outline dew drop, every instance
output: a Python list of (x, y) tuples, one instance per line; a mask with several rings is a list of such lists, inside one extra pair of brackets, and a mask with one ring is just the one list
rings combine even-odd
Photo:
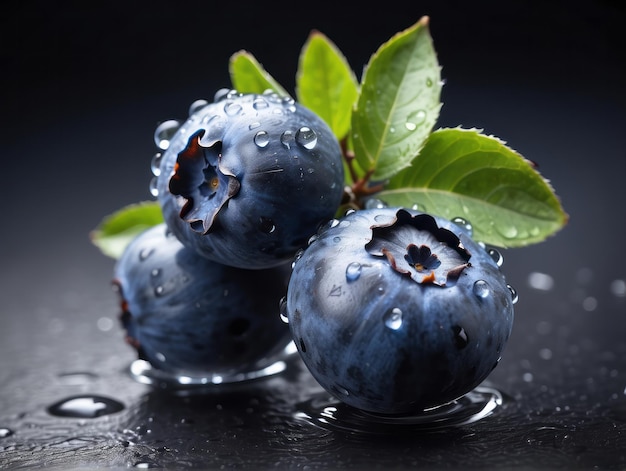
[(63, 417), (84, 418), (94, 418), (119, 412), (124, 409), (124, 405), (116, 400), (102, 396), (92, 395), (86, 396), (76, 396), (65, 399), (54, 404), (48, 407), (48, 412), (52, 415)]
[(431, 78), (427, 78), (426, 82), (426, 86), (428, 87), (432, 87), (433, 83), (432, 79)]
[(407, 130), (412, 131), (416, 130), (419, 126), (423, 124), (426, 118), (426, 112), (423, 110), (418, 110), (408, 115), (405, 125)]
[(473, 288), (473, 292), (476, 297), (481, 298), (483, 299), (488, 297), (490, 293), (490, 289), (488, 284), (486, 281), (482, 280), (478, 280), (474, 283)]
[(498, 250), (493, 248), (488, 248), (487, 252), (496, 264), (498, 267), (502, 267), (503, 263), (504, 263), (504, 259), (502, 255)]
[(514, 226), (501, 226), (497, 227), (498, 232), (505, 238), (510, 239), (512, 239), (518, 236), (518, 231), (516, 227)]
[(517, 291), (509, 284), (507, 284), (507, 288), (509, 289), (511, 296), (512, 304), (516, 304), (519, 300), (519, 297)]
[(171, 140), (179, 129), (181, 125), (180, 121), (176, 120), (168, 120), (159, 124), (156, 129), (154, 135), (154, 141), (157, 147), (162, 150), (166, 150), (169, 148)]
[(252, 104), (253, 108), (256, 110), (260, 110), (265, 109), (269, 107), (269, 103), (262, 97), (259, 97), (255, 98)]
[(159, 268), (156, 268), (152, 269), (150, 274), (152, 277), (156, 277), (160, 275), (161, 271)]
[(280, 299), (279, 304), (279, 311), (280, 319), (286, 324), (290, 323), (289, 322), (287, 311), (287, 298), (288, 297), (284, 296)]
[(209, 104), (208, 100), (203, 99), (199, 99), (195, 101), (190, 105), (188, 113), (189, 115), (190, 116), (194, 114)]
[(366, 201), (365, 206), (366, 209), (382, 209), (387, 207), (387, 206), (382, 200), (375, 198), (371, 198)]
[(264, 148), (268, 145), (270, 140), (269, 137), (268, 133), (265, 131), (258, 131), (254, 137), (254, 142), (258, 148)]
[(304, 253), (304, 249), (298, 249), (298, 250), (295, 254), (292, 263), (292, 269), (294, 268), (296, 263), (301, 259)]
[(154, 248), (150, 247), (146, 248), (143, 248), (139, 253), (139, 261), (144, 261), (154, 253)]
[(162, 153), (159, 152), (155, 154), (154, 155), (151, 160), (151, 170), (153, 175), (155, 176), (159, 176), (161, 172), (160, 171), (160, 164), (162, 160)]
[(280, 138), (281, 143), (285, 148), (290, 149), (292, 144), (294, 141), (294, 135), (292, 131), (286, 130), (288, 131), (283, 132)]
[(5, 438), (10, 436), (14, 434), (14, 433), (11, 429), (3, 427), (0, 427), (0, 438)]
[(317, 136), (315, 132), (310, 128), (306, 126), (302, 126), (296, 133), (295, 138), (296, 143), (309, 150), (315, 148), (317, 141)]
[(393, 330), (398, 330), (402, 326), (403, 320), (403, 314), (402, 310), (396, 307), (386, 312), (383, 318), (385, 326)]
[(250, 129), (248, 130), (253, 130), (259, 128), (261, 124), (259, 123), (261, 122), (254, 122), (250, 124), (249, 124), (248, 128)]
[(233, 102), (229, 102), (224, 105), (224, 112), (229, 116), (234, 116), (238, 114), (242, 111), (242, 106), (237, 103)]
[(361, 275), (362, 267), (360, 263), (356, 262), (352, 262), (347, 266), (346, 271), (346, 277), (347, 281), (353, 281), (357, 280), (360, 276)]
[(214, 96), (214, 102), (218, 102), (230, 96), (231, 96), (234, 91), (234, 90), (227, 88), (222, 88), (218, 90), (217, 90)]
[(341, 237), (337, 236), (336, 235), (333, 239), (333, 242), (336, 243), (340, 243), (341, 241)]
[(452, 327), (452, 332), (453, 330), (455, 344), (458, 349), (461, 349), (466, 347), (469, 341), (468, 335), (467, 334), (463, 327), (456, 325)]
[(149, 192), (152, 197), (157, 198), (159, 194), (158, 185), (158, 178), (159, 177), (155, 176), (150, 180), (148, 187)]
[(377, 214), (373, 217), (375, 221), (381, 224), (387, 224), (394, 220), (395, 216), (394, 215), (384, 214)]
[(264, 217), (260, 217), (259, 219), (259, 223), (258, 227), (260, 231), (264, 233), (269, 234), (273, 233), (276, 229), (275, 223), (272, 219)]
[(456, 217), (452, 219), (452, 222), (466, 231), (470, 237), (473, 235), (473, 228), (470, 222), (461, 217)]

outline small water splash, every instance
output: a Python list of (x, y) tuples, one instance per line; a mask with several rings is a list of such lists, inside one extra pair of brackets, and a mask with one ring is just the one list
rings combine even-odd
[(131, 363), (129, 370), (131, 377), (137, 382), (176, 392), (196, 392), (200, 393), (224, 384), (236, 384), (271, 376), (281, 373), (287, 369), (287, 361), (298, 353), (295, 345), (292, 340), (278, 354), (267, 360), (266, 365), (253, 370), (234, 373), (209, 372), (195, 375), (169, 372), (155, 368), (148, 362), (144, 360), (136, 360)]
[(479, 386), (459, 399), (443, 405), (427, 409), (418, 414), (403, 416), (389, 416), (372, 413), (354, 408), (326, 394), (320, 394), (298, 405), (298, 411), (294, 415), (294, 419), (328, 430), (370, 435), (398, 435), (432, 431), (461, 426), (477, 422), (493, 414), (497, 408), (503, 404), (503, 394), (495, 388), (484, 386)]

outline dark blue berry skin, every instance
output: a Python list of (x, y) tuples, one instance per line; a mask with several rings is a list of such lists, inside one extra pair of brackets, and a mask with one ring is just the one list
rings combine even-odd
[(348, 405), (378, 414), (413, 414), (451, 401), (467, 393), (484, 380), (497, 364), (511, 332), (514, 314), (512, 294), (499, 267), (488, 253), (462, 229), (450, 221), (414, 211), (385, 208), (355, 211), (330, 224), (295, 261), (287, 296), (287, 316), (294, 341), (305, 364), (321, 386)]
[(258, 370), (267, 366), (268, 359), (282, 350), (291, 340), (289, 329), (280, 318), (279, 302), (286, 292), (290, 268), (283, 266), (265, 270), (243, 270), (215, 263), (186, 248), (161, 224), (145, 231), (129, 244), (115, 265), (113, 283), (119, 290), (122, 310), (121, 319), (129, 344), (137, 349), (139, 358), (149, 361), (153, 367), (163, 371), (180, 374), (212, 374), (230, 375)]
[(281, 98), (274, 94), (244, 95), (232, 92), (217, 96), (215, 101), (194, 112), (175, 134), (169, 147), (162, 157), (157, 185), (158, 197), (167, 224), (184, 245), (217, 262), (246, 269), (261, 269), (279, 265), (291, 259), (297, 249), (304, 246), (321, 222), (333, 217), (341, 202), (344, 178), (341, 148), (330, 128), (316, 115), (292, 100)]

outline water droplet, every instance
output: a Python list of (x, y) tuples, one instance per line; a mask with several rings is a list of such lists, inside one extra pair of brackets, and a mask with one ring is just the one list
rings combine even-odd
[(491, 257), (494, 261), (498, 267), (502, 267), (503, 263), (504, 263), (504, 259), (502, 255), (497, 249), (493, 248), (489, 248), (488, 250), (487, 248), (487, 252)]
[(124, 405), (113, 399), (101, 396), (93, 395), (87, 396), (76, 396), (65, 399), (54, 404), (48, 407), (48, 412), (52, 415), (63, 417), (84, 418), (94, 418), (119, 412), (124, 409)]
[(488, 297), (490, 293), (490, 289), (488, 284), (486, 281), (482, 280), (478, 280), (474, 283), (473, 287), (473, 291), (474, 295), (478, 297), (483, 299)]
[(250, 124), (249, 124), (248, 128), (250, 129), (248, 130), (253, 130), (259, 128), (261, 124), (259, 123), (261, 122), (254, 122)]
[(382, 224), (387, 224), (394, 220), (395, 219), (395, 215), (389, 214), (378, 214), (374, 216), (374, 220), (379, 223)]
[(258, 97), (253, 100), (253, 101), (252, 105), (254, 109), (259, 110), (265, 109), (269, 107), (270, 106), (268, 102), (262, 97)]
[(156, 268), (152, 269), (150, 274), (152, 277), (156, 277), (160, 275), (161, 271), (159, 268)]
[(404, 126), (410, 131), (414, 131), (421, 125), (425, 122), (426, 116), (426, 112), (423, 110), (418, 110), (413, 112), (408, 116)]
[(234, 116), (238, 114), (242, 111), (242, 107), (240, 104), (233, 102), (229, 102), (224, 105), (224, 112), (229, 116)]
[(598, 305), (598, 302), (596, 298), (592, 296), (589, 296), (582, 300), (582, 306), (585, 311), (590, 312), (595, 311)]
[(139, 261), (143, 261), (153, 254), (155, 249), (151, 247), (146, 247), (148, 248), (143, 248), (139, 253)]
[(198, 99), (191, 104), (188, 111), (189, 115), (190, 116), (194, 114), (201, 109), (208, 105), (209, 103), (207, 100), (203, 99)]
[(341, 241), (341, 237), (337, 236), (336, 235), (333, 239), (333, 242), (336, 243), (340, 243)]
[(159, 177), (155, 176), (150, 180), (149, 185), (149, 192), (152, 197), (157, 198), (159, 194), (158, 185), (158, 178)]
[(537, 272), (533, 272), (529, 274), (527, 282), (530, 287), (537, 290), (545, 291), (549, 291), (553, 288), (554, 284), (554, 279), (550, 275), (543, 273)]
[(227, 88), (222, 88), (218, 90), (217, 90), (214, 96), (214, 102), (216, 102), (220, 101), (224, 99), (233, 93), (234, 90)]
[(155, 154), (154, 155), (151, 160), (151, 171), (154, 176), (159, 176), (161, 172), (160, 171), (160, 164), (162, 160), (162, 153), (159, 152)]
[(258, 227), (260, 231), (269, 234), (273, 233), (276, 229), (275, 223), (272, 219), (264, 217), (260, 217), (259, 220), (259, 225)]
[(262, 148), (266, 147), (269, 143), (270, 139), (268, 133), (265, 131), (258, 131), (254, 137), (254, 143), (258, 146), (256, 147)]
[(386, 203), (383, 202), (383, 201), (376, 198), (371, 198), (366, 201), (365, 206), (366, 209), (382, 209), (387, 207)]
[(157, 147), (162, 150), (166, 150), (169, 148), (170, 142), (182, 124), (177, 120), (168, 120), (159, 124), (156, 129), (154, 135), (154, 141)]
[(461, 349), (466, 347), (469, 341), (468, 335), (467, 334), (463, 327), (456, 325), (452, 327), (452, 332), (453, 330), (455, 344), (458, 349)]
[(456, 217), (452, 219), (452, 222), (466, 231), (470, 237), (473, 235), (473, 228), (470, 222), (461, 217)]
[(360, 276), (361, 275), (362, 267), (360, 263), (356, 262), (352, 262), (347, 266), (346, 271), (346, 277), (347, 281), (353, 281), (357, 280)]
[(292, 269), (294, 268), (296, 263), (301, 259), (304, 253), (304, 249), (298, 249), (294, 256), (293, 260), (291, 265)]
[(9, 436), (13, 435), (14, 432), (11, 429), (3, 427), (0, 427), (0, 438), (5, 438)]
[(288, 130), (288, 131), (283, 132), (280, 138), (281, 143), (285, 148), (290, 149), (292, 144), (295, 141), (293, 132)]
[(510, 239), (512, 239), (518, 236), (518, 229), (514, 226), (511, 225), (507, 226), (497, 226), (496, 228), (499, 233), (505, 238)]
[(326, 231), (339, 225), (339, 220), (335, 219), (330, 219), (330, 220), (323, 224), (321, 224), (317, 232), (318, 235), (321, 235), (326, 232)]
[(314, 234), (308, 239), (307, 244), (309, 246), (315, 242), (318, 238), (318, 235), (316, 234)]
[(403, 313), (401, 309), (397, 308), (393, 308), (385, 313), (383, 319), (385, 326), (393, 330), (398, 330), (402, 326), (403, 320)]
[(426, 86), (428, 87), (432, 87), (433, 83), (432, 79), (431, 78), (427, 78), (426, 82)]
[(317, 136), (315, 132), (310, 128), (306, 126), (302, 126), (296, 133), (295, 139), (296, 143), (309, 150), (315, 148), (317, 141)]
[(512, 304), (516, 304), (519, 300), (519, 297), (517, 291), (509, 284), (507, 284), (507, 288), (509, 289), (511, 296)]
[(289, 324), (289, 320), (287, 310), (287, 298), (288, 297), (284, 296), (280, 299), (279, 304), (279, 310), (280, 318), (285, 324)]

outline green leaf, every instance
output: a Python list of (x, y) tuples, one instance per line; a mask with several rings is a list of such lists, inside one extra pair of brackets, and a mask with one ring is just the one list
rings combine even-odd
[(289, 93), (271, 76), (255, 58), (253, 55), (246, 51), (242, 50), (235, 53), (230, 57), (229, 64), (229, 71), (232, 85), (235, 90), (242, 93), (256, 93), (260, 94), (270, 89), (281, 96), (290, 97)]
[(324, 35), (315, 29), (309, 36), (301, 51), (296, 79), (296, 94), (300, 103), (315, 113), (327, 123), (339, 140), (345, 137), (350, 130), (352, 110), (358, 96), (358, 81), (344, 56), (335, 45)]
[(100, 249), (103, 254), (115, 259), (119, 258), (128, 244), (140, 233), (149, 228), (163, 222), (163, 218), (160, 206), (156, 201), (146, 201), (129, 205), (124, 207), (110, 215), (105, 217), (95, 229), (91, 231), (90, 236), (92, 243)]
[(483, 135), (477, 130), (455, 128), (437, 130), (431, 134), (422, 150), (411, 166), (390, 180), (386, 188), (375, 196), (390, 205), (409, 207), (417, 203), (419, 209), (450, 219), (461, 217), (472, 225), (475, 239), (490, 245), (501, 247), (518, 247), (540, 242), (561, 229), (567, 222), (568, 218), (550, 184), (536, 170), (530, 162), (495, 137)]
[(352, 133), (356, 158), (361, 168), (372, 173), (372, 180), (384, 180), (406, 167), (417, 154), (438, 119), (441, 106), (440, 98), (441, 90), (440, 67), (437, 60), (428, 28), (428, 17), (424, 17), (411, 27), (397, 34), (379, 48), (371, 58), (364, 72), (359, 99), (352, 116)]

